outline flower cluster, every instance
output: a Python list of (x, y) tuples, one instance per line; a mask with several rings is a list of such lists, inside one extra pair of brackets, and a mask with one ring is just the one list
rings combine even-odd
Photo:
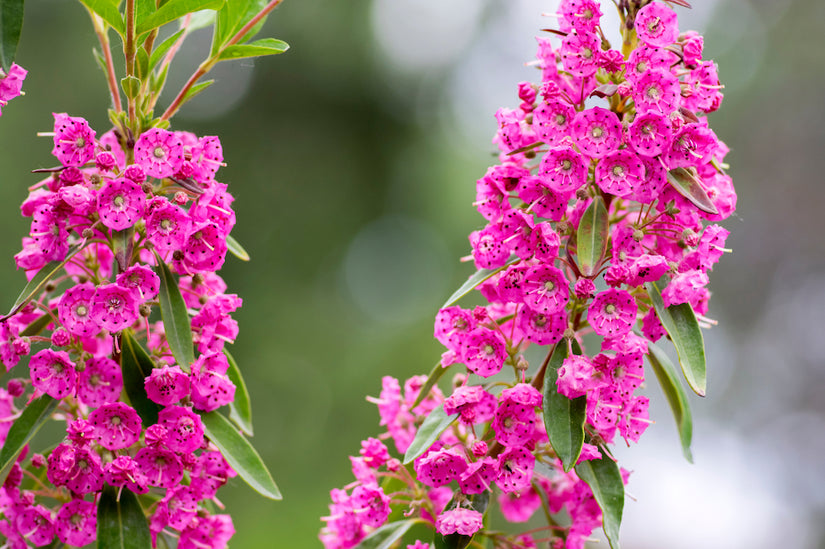
[[(355, 482), (350, 493), (336, 489), (321, 537), (327, 548), (350, 548), (382, 524), (394, 504), (431, 525), (437, 535), (484, 535), (497, 546), (579, 548), (604, 519), (604, 512), (576, 464), (610, 462), (620, 491), (629, 474), (615, 465), (609, 446), (618, 440), (635, 443), (649, 425), (648, 398), (638, 393), (646, 380), (643, 361), (652, 345), (666, 334), (660, 311), (677, 306), (708, 326), (708, 272), (721, 257), (728, 232), (715, 223), (732, 215), (737, 198), (723, 162), (727, 149), (710, 127), (706, 115), (719, 107), (722, 96), (715, 63), (702, 59), (702, 37), (694, 32), (679, 33), (676, 13), (664, 3), (639, 0), (621, 3), (623, 48), (612, 50), (600, 27), (601, 8), (596, 0), (562, 0), (558, 14), (560, 44), (539, 37), (538, 60), (541, 82), (518, 84), (519, 107), (497, 111), (499, 160), (477, 183), (476, 206), (487, 225), (469, 235), (473, 262), (480, 271), (474, 282), (487, 304), (470, 310), (451, 304), (437, 312), (434, 335), (446, 348), (440, 366), (463, 365), (468, 372), (455, 375), (452, 393), (446, 398), (435, 388), (419, 396), (427, 377), (413, 378), (402, 388), (397, 380), (386, 377), (380, 397), (374, 400), (396, 450), (414, 460), (411, 470), (392, 458), (378, 441), (366, 440), (360, 458), (352, 458)], [(561, 399), (582, 407), (584, 439), (568, 464), (547, 432), (556, 427), (548, 399)], [(566, 527), (553, 522), (523, 535), (484, 531), (482, 519), (493, 496), (508, 523), (526, 522), (542, 505), (548, 517), (563, 510), (570, 519)], [(433, 414), (456, 418), (440, 435), (429, 439)], [(360, 512), (358, 494), (369, 489), (376, 514)], [(535, 346), (546, 347), (544, 363), (531, 365), (525, 352)], [(420, 451), (410, 447), (422, 439), (433, 443)]]
[[(12, 421), (19, 415), (16, 398), (52, 398), (57, 402), (54, 417), (65, 421), (66, 437), (46, 457), (24, 450), (0, 490), (0, 529), (10, 547), (42, 546), (54, 540), (78, 547), (93, 542), (96, 536), (96, 504), (105, 485), (137, 494), (156, 493), (149, 524), (155, 540), (162, 531), (175, 532), (179, 548), (224, 548), (234, 531), (230, 516), (209, 513), (219, 488), (236, 474), (215, 446), (205, 438), (201, 415), (233, 402), (236, 388), (227, 375), (229, 363), (223, 346), (237, 337), (238, 325), (229, 315), (242, 305), (239, 296), (225, 293), (227, 284), (215, 272), (224, 263), (235, 218), (227, 186), (214, 178), (224, 159), (219, 139), (153, 127), (134, 138), (113, 130), (99, 137), (83, 118), (54, 114), (53, 154), (61, 164), (32, 189), (20, 210), (33, 221), (15, 263), (40, 284), (0, 324), (0, 361), (16, 375), (0, 393), (0, 443), (4, 442)], [(177, 359), (158, 311), (169, 321), (159, 293), (164, 287), (182, 295), (181, 309), (191, 316), (191, 339), (198, 352), (192, 364)], [(125, 354), (136, 357), (144, 371), (125, 363)], [(28, 371), (17, 373), (13, 367), (28, 356)]]

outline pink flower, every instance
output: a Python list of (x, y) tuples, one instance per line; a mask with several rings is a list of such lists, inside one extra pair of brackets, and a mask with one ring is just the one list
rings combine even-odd
[(54, 351), (50, 349), (43, 349), (31, 357), (29, 363), (31, 379), (33, 386), (56, 399), (61, 399), (74, 393), (76, 385), (77, 376), (74, 363), (70, 359), (69, 354), (64, 351)]
[(665, 5), (659, 2), (652, 2), (645, 6), (637, 13), (635, 21), (635, 28), (639, 39), (650, 46), (657, 47), (665, 47), (675, 42), (679, 36), (678, 27), (677, 14)]
[(183, 248), (184, 256), (184, 263), (190, 272), (213, 272), (219, 270), (224, 262), (227, 251), (226, 236), (214, 223), (207, 222), (192, 227)]
[(637, 307), (635, 300), (626, 290), (609, 289), (598, 294), (594, 300), (588, 308), (588, 320), (594, 331), (600, 336), (613, 337), (629, 332), (636, 319)]
[(91, 315), (100, 327), (111, 332), (117, 332), (132, 325), (137, 319), (139, 315), (138, 308), (138, 303), (131, 291), (117, 284), (108, 284), (98, 288), (94, 296), (92, 303)]
[(86, 406), (97, 407), (117, 401), (123, 388), (123, 381), (120, 366), (113, 360), (107, 357), (94, 357), (86, 361), (84, 370), (78, 374), (77, 391), (78, 397)]
[(533, 128), (538, 138), (545, 143), (552, 145), (556, 143), (569, 133), (570, 125), (575, 115), (575, 110), (570, 106), (560, 101), (553, 100), (541, 104), (533, 113)]
[(117, 402), (109, 404), (105, 404), (92, 412), (89, 417), (89, 421), (94, 427), (93, 438), (102, 446), (110, 450), (116, 450), (128, 448), (138, 441), (141, 433), (141, 419), (133, 408), (122, 402)]
[(157, 274), (147, 267), (140, 265), (134, 265), (116, 277), (116, 282), (119, 286), (133, 290), (139, 297), (140, 301), (145, 301), (150, 300), (158, 295), (160, 284), (160, 280)]
[(467, 468), (467, 460), (458, 448), (452, 448), (450, 449), (431, 451), (415, 461), (415, 469), (418, 480), (423, 484), (433, 487), (443, 486), (453, 481), (458, 479)]
[(95, 131), (91, 129), (86, 121), (80, 117), (71, 117), (64, 113), (53, 113), (55, 121), (53, 142), (54, 146), (52, 152), (64, 166), (82, 166), (94, 157), (95, 139)]
[(168, 433), (166, 444), (173, 451), (184, 453), (190, 453), (202, 446), (204, 439), (204, 429), (200, 417), (189, 409), (179, 406), (168, 406), (159, 413), (158, 423), (166, 428)]
[(50, 511), (41, 505), (36, 505), (22, 510), (16, 519), (16, 526), (18, 530), (28, 542), (38, 547), (46, 545), (52, 542), (55, 536), (55, 530)]
[(587, 183), (587, 165), (584, 157), (569, 147), (549, 149), (542, 159), (539, 173), (546, 185), (558, 192), (567, 192), (576, 190)]
[(153, 401), (161, 405), (166, 406), (176, 403), (189, 394), (190, 390), (190, 384), (189, 377), (177, 365), (172, 367), (154, 368), (150, 374), (145, 378), (144, 385), (148, 398)]
[(181, 167), (184, 161), (183, 145), (180, 139), (175, 133), (159, 128), (153, 128), (140, 135), (134, 147), (135, 160), (144, 170), (149, 175), (156, 178), (165, 178), (174, 175)]
[(496, 483), (503, 492), (517, 492), (528, 488), (530, 485), (535, 464), (535, 458), (531, 452), (521, 447), (511, 447), (498, 456), (498, 468), (500, 473)]
[(447, 535), (455, 533), (467, 536), (471, 536), (481, 529), (483, 525), (483, 515), (479, 512), (472, 509), (459, 508), (442, 512), (438, 517), (436, 521), (436, 531), (443, 535)]
[(165, 200), (159, 198), (159, 202), (153, 201), (149, 208), (151, 212), (146, 221), (147, 238), (157, 248), (160, 253), (164, 253), (183, 248), (191, 223), (190, 219), (180, 207), (171, 204)]
[(27, 70), (14, 63), (13, 63), (7, 74), (3, 75), (0, 81), (0, 106), (4, 106), (12, 99), (21, 95), (22, 84), (27, 74)]
[(191, 365), (192, 373), (190, 381), (191, 385), (191, 399), (195, 407), (206, 412), (212, 411), (233, 401), (236, 387), (225, 375), (229, 365), (226, 356), (222, 353), (203, 354)]
[(477, 328), (468, 334), (461, 352), (461, 359), (471, 371), (482, 377), (489, 377), (499, 372), (502, 368), (507, 355), (506, 344), (500, 333), (484, 328)]
[(569, 300), (569, 284), (561, 270), (545, 264), (541, 264), (531, 268), (525, 275), (522, 285), (524, 294), (524, 301), (531, 309), (548, 314), (559, 312), (563, 310)]
[(573, 31), (568, 34), (562, 39), (561, 56), (563, 66), (566, 71), (575, 76), (589, 76), (595, 73), (598, 69), (598, 63), (600, 58), (601, 48), (601, 41), (595, 33), (589, 32), (580, 32)]
[(583, 153), (594, 158), (600, 158), (617, 149), (622, 141), (622, 126), (616, 114), (609, 110), (599, 107), (594, 108), (579, 112), (572, 123), (572, 135), (576, 144)]
[(671, 132), (671, 126), (669, 120), (663, 115), (655, 111), (647, 111), (649, 112), (637, 115), (629, 127), (628, 140), (633, 149), (639, 154), (648, 157), (652, 157), (660, 155), (670, 142)]
[(601, 159), (596, 167), (595, 176), (596, 183), (603, 192), (619, 196), (628, 196), (640, 183), (644, 176), (644, 165), (641, 159), (629, 149), (621, 149), (607, 154)]
[(122, 230), (132, 226), (138, 220), (142, 217), (146, 206), (145, 194), (139, 185), (125, 178), (120, 178), (105, 182), (97, 194), (97, 206), (101, 221), (104, 225), (114, 230)]
[(135, 461), (140, 471), (145, 477), (149, 485), (164, 488), (172, 488), (179, 484), (183, 476), (183, 467), (176, 455), (170, 451), (159, 448), (150, 448), (146, 447), (139, 450), (135, 457)]
[(93, 542), (96, 536), (97, 519), (95, 504), (78, 499), (74, 499), (62, 506), (55, 519), (55, 527), (57, 535), (61, 542), (74, 546), (81, 547)]
[(636, 81), (633, 87), (633, 96), (637, 111), (640, 114), (652, 111), (668, 115), (679, 107), (681, 89), (678, 79), (668, 71), (662, 70), (648, 71)]

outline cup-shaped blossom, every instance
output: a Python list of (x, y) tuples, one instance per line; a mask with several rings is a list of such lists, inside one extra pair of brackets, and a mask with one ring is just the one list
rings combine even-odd
[(575, 110), (569, 105), (560, 101), (554, 100), (542, 103), (533, 113), (533, 118), (532, 127), (538, 138), (545, 143), (552, 145), (559, 141), (569, 133), (570, 125), (575, 115)]
[(179, 406), (168, 406), (159, 413), (158, 423), (166, 428), (167, 432), (166, 446), (173, 451), (184, 453), (191, 453), (200, 447), (204, 440), (204, 428), (199, 415), (195, 414), (191, 409)]
[(668, 119), (663, 115), (654, 111), (650, 111), (645, 113), (637, 115), (629, 127), (628, 136), (628, 142), (639, 155), (649, 157), (659, 156), (669, 144), (672, 131), (671, 126)]
[(53, 139), (54, 145), (52, 152), (64, 166), (82, 166), (94, 157), (95, 139), (95, 132), (82, 117), (71, 117), (64, 113), (53, 113), (55, 121), (54, 126), (54, 135)]
[(383, 489), (377, 486), (369, 486), (359, 485), (354, 488), (351, 497), (351, 502), (362, 524), (375, 528), (379, 527), (384, 524), (390, 513), (390, 498), (384, 493)]
[(184, 153), (183, 144), (179, 136), (172, 132), (158, 128), (153, 128), (140, 135), (134, 147), (135, 160), (144, 170), (146, 174), (156, 178), (163, 178), (172, 176), (179, 171), (184, 161)]
[(70, 288), (62, 295), (58, 304), (58, 318), (65, 328), (73, 334), (82, 337), (92, 337), (101, 331), (101, 327), (92, 315), (93, 298), (96, 292), (95, 286), (90, 281)]
[(595, 177), (596, 183), (603, 192), (619, 196), (627, 196), (640, 184), (645, 172), (644, 165), (640, 157), (629, 149), (622, 149), (610, 153), (600, 160), (595, 171)]
[(136, 297), (130, 290), (115, 283), (98, 287), (97, 292), (93, 297), (91, 315), (100, 327), (111, 332), (117, 332), (128, 327), (136, 321), (139, 315), (138, 304)]
[(206, 547), (213, 549), (225, 549), (229, 540), (236, 532), (230, 515), (221, 514), (219, 515), (195, 516), (189, 524), (181, 533), (178, 544), (178, 549), (200, 549)]
[(535, 465), (535, 458), (532, 453), (522, 447), (512, 447), (499, 455), (498, 462), (499, 476), (496, 480), (496, 483), (503, 492), (517, 492), (528, 488), (531, 484), (532, 475)]
[(552, 148), (543, 156), (539, 172), (544, 183), (552, 189), (558, 192), (568, 192), (576, 190), (587, 183), (588, 170), (584, 157), (570, 147)]
[(17, 515), (16, 522), (17, 529), (28, 542), (37, 547), (45, 546), (52, 542), (56, 534), (50, 511), (41, 505), (34, 506), (25, 508)]
[(494, 269), (505, 264), (510, 255), (510, 251), (504, 242), (505, 238), (498, 224), (491, 224), (481, 230), (472, 232), (469, 237), (470, 243), (473, 249), (473, 257), (477, 268), (481, 268)]
[(655, 47), (664, 47), (676, 42), (679, 36), (677, 14), (661, 2), (652, 2), (645, 6), (636, 14), (635, 29), (639, 39), (647, 45)]
[(92, 542), (96, 538), (97, 520), (96, 507), (94, 503), (84, 501), (80, 499), (74, 499), (63, 505), (57, 514), (55, 521), (55, 530), (60, 541), (71, 546), (82, 547)]
[(31, 379), (33, 386), (56, 399), (61, 399), (74, 393), (76, 387), (77, 375), (74, 364), (70, 359), (69, 354), (64, 351), (56, 351), (49, 349), (43, 349), (31, 357), (29, 363)]
[(414, 465), (418, 480), (423, 484), (433, 487), (443, 486), (453, 481), (458, 479), (467, 468), (467, 463), (465, 458), (461, 451), (456, 448), (438, 450), (429, 452), (417, 460)]
[(191, 272), (215, 272), (223, 265), (227, 251), (226, 234), (221, 231), (215, 223), (205, 222), (192, 228), (183, 247), (184, 259), (185, 264)]
[(566, 71), (575, 76), (589, 76), (595, 73), (599, 67), (598, 65), (601, 51), (601, 41), (595, 33), (589, 32), (578, 32), (574, 31), (567, 34), (562, 40), (562, 44), (560, 49), (562, 64)]
[(494, 415), (496, 404), (494, 396), (486, 391), (480, 386), (462, 386), (455, 389), (453, 393), (444, 402), (444, 411), (449, 415), (459, 412), (461, 421), (469, 425), (489, 421)]
[(519, 328), (528, 340), (539, 345), (551, 345), (556, 343), (562, 339), (564, 332), (568, 326), (568, 321), (566, 312), (562, 310), (555, 313), (547, 313), (535, 311), (523, 305), (518, 311), (516, 320)]
[(626, 440), (637, 442), (642, 434), (650, 424), (648, 408), (649, 408), (649, 399), (643, 396), (639, 396), (632, 399), (627, 405), (617, 425), (620, 435)]
[(497, 331), (479, 327), (469, 333), (465, 339), (461, 351), (461, 359), (469, 370), (482, 377), (489, 377), (500, 372), (507, 357), (506, 342), (501, 334)]
[(233, 401), (236, 387), (229, 379), (226, 374), (228, 367), (227, 357), (222, 353), (202, 354), (192, 365), (190, 382), (192, 402), (196, 408), (209, 412), (214, 410)]
[(161, 501), (161, 505), (165, 506), (168, 513), (168, 525), (177, 530), (184, 530), (196, 515), (198, 510), (198, 502), (190, 487), (186, 486), (179, 486), (176, 488), (168, 490), (166, 495)]
[(27, 70), (12, 62), (10, 69), (0, 81), (0, 100), (3, 106), (12, 99), (21, 95), (23, 81), (27, 74)]
[(461, 341), (464, 336), (475, 328), (476, 322), (471, 311), (462, 309), (457, 306), (450, 306), (442, 309), (437, 313), (434, 328), (434, 337), (446, 347), (456, 352), (460, 349)]
[(600, 381), (594, 378), (595, 369), (592, 363), (588, 357), (579, 355), (573, 355), (564, 359), (562, 366), (558, 369), (557, 388), (558, 392), (571, 399), (579, 397), (585, 394), (589, 390), (600, 384)]
[(564, 309), (569, 300), (569, 283), (560, 269), (545, 264), (541, 264), (530, 268), (526, 274), (522, 285), (523, 289), (524, 301), (531, 309), (548, 314), (556, 313)]
[(464, 495), (479, 494), (491, 489), (492, 484), (498, 476), (497, 461), (491, 457), (483, 457), (477, 461), (470, 463), (465, 471), (459, 479), (459, 486)]
[(170, 367), (154, 368), (150, 374), (145, 378), (144, 385), (145, 390), (149, 399), (161, 405), (166, 406), (173, 404), (179, 401), (190, 393), (190, 385), (189, 376), (182, 371), (180, 367), (176, 366)]
[(30, 234), (37, 248), (42, 254), (43, 261), (62, 261), (68, 250), (68, 233), (64, 216), (60, 211), (47, 203), (37, 208), (32, 215)]
[(480, 512), (473, 509), (467, 509), (459, 507), (451, 510), (445, 511), (438, 516), (436, 520), (436, 531), (442, 535), (457, 534), (467, 536), (471, 536), (483, 528), (483, 516)]
[(505, 389), (500, 393), (499, 397), (502, 402), (511, 402), (519, 405), (536, 407), (541, 406), (543, 398), (542, 394), (535, 388), (531, 385), (526, 383), (519, 383), (512, 387)]
[(109, 484), (116, 487), (125, 487), (135, 493), (148, 493), (147, 480), (132, 457), (124, 455), (116, 457), (113, 461), (107, 464), (104, 471), (105, 480)]
[(160, 286), (160, 280), (157, 274), (147, 267), (140, 265), (134, 265), (117, 276), (116, 283), (122, 287), (133, 290), (139, 297), (140, 301), (144, 301), (152, 299), (158, 295)]
[(223, 150), (219, 138), (215, 136), (205, 136), (201, 138), (196, 146), (192, 147), (191, 154), (194, 167), (194, 172), (193, 176), (200, 184), (207, 184), (213, 182), (216, 173), (223, 163)]
[(79, 494), (83, 494), (99, 492), (103, 488), (104, 474), (100, 459), (97, 453), (88, 449), (77, 449), (74, 455), (74, 463), (67, 480), (65, 486), (74, 493)]
[(146, 230), (147, 238), (155, 247), (161, 253), (182, 249), (186, 241), (192, 221), (181, 208), (161, 199), (162, 205), (152, 204), (151, 212), (146, 221)]
[(681, 89), (678, 79), (668, 71), (662, 70), (648, 71), (636, 81), (633, 87), (633, 98), (638, 113), (657, 112), (668, 115), (679, 107)]
[(559, 6), (560, 24), (561, 29), (565, 32), (567, 28), (572, 28), (580, 32), (595, 32), (602, 14), (597, 0), (576, 0), (564, 2)]
[(149, 485), (164, 488), (172, 488), (179, 484), (183, 476), (183, 467), (180, 461), (174, 452), (155, 447), (154, 448), (144, 447), (138, 451), (135, 457), (135, 461), (142, 474), (144, 475)]
[(208, 451), (202, 453), (198, 458), (192, 471), (191, 480), (191, 486), (196, 493), (196, 497), (200, 500), (213, 498), (219, 488), (225, 484), (229, 478), (234, 478), (237, 474), (229, 465), (220, 452), (212, 451)]
[(116, 450), (128, 448), (138, 441), (141, 433), (141, 419), (135, 410), (123, 402), (116, 402), (101, 406), (92, 412), (89, 417), (89, 422), (93, 425), (94, 431), (92, 435), (101, 446), (110, 450)]
[(85, 369), (78, 374), (77, 391), (78, 397), (86, 406), (97, 407), (117, 401), (123, 388), (123, 380), (120, 366), (113, 360), (104, 356), (91, 358), (85, 362)]
[(101, 222), (106, 226), (114, 230), (122, 230), (132, 226), (143, 216), (146, 206), (146, 198), (141, 186), (125, 178), (119, 178), (106, 181), (97, 194), (97, 206)]
[(633, 297), (629, 292), (612, 288), (598, 294), (588, 308), (588, 320), (595, 333), (607, 337), (615, 337), (629, 332), (636, 319), (638, 307)]
[(593, 158), (600, 158), (617, 149), (622, 142), (622, 125), (615, 113), (607, 109), (599, 107), (594, 107), (587, 110), (579, 112), (574, 119), (572, 125), (572, 134), (577, 147), (586, 155)]
[(665, 162), (669, 168), (699, 166), (709, 162), (719, 143), (715, 133), (705, 125), (697, 123), (690, 123), (683, 126), (673, 137), (668, 147), (664, 153)]
[(508, 447), (524, 446), (530, 443), (535, 435), (535, 422), (536, 414), (534, 406), (527, 406), (510, 401), (502, 401), (496, 411), (493, 423), (496, 441)]

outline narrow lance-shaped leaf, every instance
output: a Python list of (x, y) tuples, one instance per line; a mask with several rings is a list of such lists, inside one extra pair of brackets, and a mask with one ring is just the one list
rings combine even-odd
[(33, 278), (28, 283), (19, 295), (8, 314), (0, 319), (2, 321), (7, 319), (15, 314), (28, 303), (45, 288), (46, 283), (58, 273), (74, 256), (78, 252), (82, 249), (82, 243), (70, 250), (65, 259), (61, 262), (53, 261), (43, 266)]
[(224, 416), (217, 412), (211, 412), (201, 415), (206, 435), (218, 448), (229, 464), (247, 484), (260, 494), (274, 500), (279, 500), (283, 497), (259, 455), (246, 438), (241, 435), (235, 427)]
[(667, 180), (676, 191), (701, 210), (707, 213), (715, 215), (719, 213), (717, 209), (702, 186), (697, 174), (693, 171), (683, 168), (677, 168), (667, 172)]
[(419, 392), (419, 393), (410, 409), (413, 409), (419, 405), (429, 394), (432, 389), (437, 383), (440, 378), (450, 369), (452, 365), (445, 367), (442, 366), (440, 360), (430, 372), (426, 381)]
[(227, 358), (229, 366), (227, 373), (228, 378), (236, 386), (235, 396), (234, 400), (229, 404), (230, 409), (230, 413), (229, 417), (247, 434), (253, 436), (251, 404), (248, 390), (235, 360), (226, 347), (223, 351)]
[(152, 541), (149, 527), (143, 510), (140, 505), (137, 496), (126, 488), (119, 489), (106, 485), (103, 490), (97, 509), (97, 548), (102, 549), (146, 549), (152, 546)]
[(272, 38), (266, 38), (249, 43), (229, 46), (223, 49), (218, 58), (221, 61), (234, 59), (254, 57), (279, 54), (289, 50), (289, 45), (285, 42)]
[(143, 347), (134, 338), (130, 330), (123, 330), (121, 341), (121, 367), (125, 391), (133, 408), (137, 411), (142, 420), (144, 427), (157, 423), (160, 406), (148, 398), (145, 390), (144, 379), (150, 375), (154, 367), (154, 363)]
[(230, 235), (227, 235), (226, 240), (228, 251), (234, 255), (234, 256), (243, 261), (249, 261), (250, 257), (248, 253), (238, 241)]
[(691, 464), (693, 461), (691, 449), (692, 429), (692, 417), (687, 396), (680, 382), (675, 368), (663, 350), (651, 342), (648, 342), (648, 360), (671, 407), (678, 430), (684, 456)]
[[(586, 396), (570, 399), (557, 391), (558, 370), (562, 367), (563, 362), (568, 356), (567, 340), (563, 340), (556, 345), (545, 372), (543, 387), (543, 415), (546, 431), (551, 444), (556, 454), (561, 460), (565, 471), (569, 471), (576, 463), (580, 455), (584, 441), (584, 425), (586, 418)], [(572, 344), (574, 354), (581, 354), (581, 350), (575, 339)]]
[(179, 366), (188, 373), (191, 365), (195, 361), (190, 319), (187, 309), (173, 274), (163, 260), (156, 256), (160, 281), (159, 299), (162, 318), (167, 341), (174, 356)]
[(518, 257), (511, 257), (505, 265), (495, 269), (480, 269), (475, 273), (457, 290), (449, 297), (442, 307), (443, 308), (451, 306), (467, 294), (476, 287), (497, 273), (520, 260)]
[(191, 99), (203, 91), (214, 83), (214, 80), (206, 80), (208, 81), (201, 82), (191, 87), (183, 97), (182, 99), (182, 103), (187, 101)]
[(459, 414), (447, 415), (442, 404), (433, 410), (424, 421), (418, 430), (414, 439), (408, 448), (405, 454), (403, 464), (409, 463), (425, 452), (439, 437), (443, 431), (455, 421)]
[(51, 323), (52, 323), (57, 316), (57, 310), (55, 309), (47, 312), (33, 321), (22, 330), (19, 334), (22, 337), (28, 337), (37, 335)]
[(3, 0), (0, 3), (0, 56), (2, 59), (2, 66), (7, 74), (14, 60), (21, 35), (24, 15), (24, 0)]
[(576, 236), (578, 264), (584, 276), (592, 276), (596, 271), (597, 267), (605, 252), (608, 240), (608, 215), (602, 197), (595, 197), (585, 211), (579, 223)]
[(584, 481), (589, 485), (598, 504), (602, 511), (603, 527), (606, 536), (612, 549), (619, 549), (619, 530), (622, 518), (624, 499), (624, 485), (618, 465), (602, 450), (602, 459), (584, 461), (575, 467), (576, 472), (580, 479)]
[(148, 71), (152, 71), (185, 31), (185, 29), (181, 29), (161, 42), (150, 54), (148, 66)]
[[(436, 532), (434, 536), (434, 544), (436, 549), (464, 549), (469, 546), (473, 539), (472, 535), (464, 535), (456, 533), (446, 535), (442, 535)], [(475, 494), (468, 497), (469, 507), (483, 515), (486, 513), (489, 504), (490, 496), (490, 491), (485, 491), (479, 494)], [(455, 496), (447, 505), (444, 509), (452, 509), (456, 507)], [(463, 506), (466, 508), (466, 502)]]
[(667, 276), (658, 281), (647, 283), (646, 288), (656, 311), (658, 317), (671, 339), (676, 349), (685, 378), (692, 390), (701, 397), (706, 395), (706, 366), (704, 342), (702, 333), (690, 304), (686, 303), (672, 305), (665, 308), (661, 292), (668, 282)]
[(360, 542), (354, 549), (388, 549), (397, 541), (402, 538), (407, 531), (417, 523), (424, 523), (419, 519), (409, 519), (407, 520), (398, 521), (388, 523), (375, 530)]
[(122, 36), (125, 34), (125, 25), (122, 16), (117, 7), (118, 2), (111, 0), (80, 0), (81, 3), (100, 17), (119, 34)]
[(212, 44), (211, 55), (215, 56), (222, 47), (236, 34), (242, 29), (244, 25), (248, 22), (267, 5), (268, 0), (233, 0), (224, 4), (217, 15)]
[(224, 4), (224, 0), (169, 0), (159, 8), (148, 16), (136, 22), (136, 34), (140, 35), (186, 15), (189, 13), (205, 9), (210, 9), (219, 10)]
[(34, 436), (46, 421), (57, 406), (59, 401), (48, 395), (43, 395), (28, 404), (20, 415), (14, 422), (10, 428), (4, 444), (0, 453), (0, 485), (4, 482), (9, 472), (23, 448)]

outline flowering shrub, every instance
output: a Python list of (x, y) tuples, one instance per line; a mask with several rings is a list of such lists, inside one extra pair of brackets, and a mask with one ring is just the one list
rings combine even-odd
[[(723, 162), (727, 149), (710, 127), (706, 115), (718, 108), (723, 98), (715, 64), (702, 58), (702, 37), (694, 32), (679, 33), (676, 13), (666, 3), (643, 0), (619, 1), (622, 49), (612, 49), (600, 28), (601, 5), (594, 0), (562, 0), (558, 13), (558, 42), (538, 38), (539, 84), (518, 84), (519, 107), (497, 111), (499, 161), (478, 181), (475, 205), (487, 224), (469, 236), (476, 271), (436, 315), (434, 336), (447, 349), (430, 376), (416, 376), (403, 383), (386, 376), (376, 403), (385, 433), (362, 442), (361, 455), (351, 458), (354, 483), (331, 492), (332, 502), (320, 536), (327, 548), (405, 546), (409, 549), (479, 546), (582, 548), (594, 529), (602, 526), (611, 547), (617, 547), (628, 472), (618, 466), (610, 448), (615, 442), (636, 443), (650, 423), (647, 398), (638, 391), (645, 385), (645, 356), (673, 409), (685, 455), (690, 460), (691, 416), (678, 372), (656, 342), (666, 336), (674, 343), (687, 385), (700, 396), (706, 392), (705, 354), (700, 327), (708, 327), (708, 273), (723, 254), (727, 231), (715, 223), (732, 214), (737, 199)], [(546, 525), (526, 531), (492, 529), (487, 518), (495, 506), (507, 523), (524, 523), (541, 509)], [(475, 288), (488, 304), (470, 309), (455, 304)], [(436, 382), (457, 364), (450, 394), (445, 397)], [(389, 440), (402, 458), (394, 458), (382, 440)]]
[[(274, 38), (248, 42), (279, 2), (209, 0), (150, 4), (126, 0), (123, 15), (109, 2), (85, 2), (103, 51), (103, 64), (112, 100), (111, 129), (99, 133), (81, 117), (55, 112), (52, 138), (57, 167), (38, 171), (47, 177), (33, 186), (20, 211), (31, 220), (31, 229), (14, 261), (30, 280), (8, 313), (0, 318), (0, 359), (10, 373), (6, 389), (0, 389), (0, 530), (8, 547), (21, 548), (59, 543), (80, 547), (97, 540), (99, 547), (147, 547), (176, 542), (178, 548), (224, 548), (234, 532), (231, 516), (218, 513), (217, 489), (237, 475), (264, 496), (280, 500), (280, 494), (264, 464), (242, 433), (252, 434), (250, 401), (238, 367), (228, 350), (238, 334), (238, 325), (231, 315), (243, 304), (218, 275), (229, 251), (245, 261), (249, 256), (230, 235), (236, 219), (227, 185), (218, 180), (224, 158), (220, 138), (170, 130), (170, 118), (190, 98), (210, 84), (198, 80), (220, 61), (281, 53), (289, 46)], [(192, 29), (214, 25), (211, 52), (165, 111), (157, 118), (153, 112), (176, 52)], [(50, 447), (29, 447), (35, 432), (50, 419), (65, 425), (65, 436)], [(12, 63), (0, 82), (1, 104), (19, 94), (26, 71)], [(109, 42), (110, 30), (122, 38), (126, 63), (119, 90)], [(4, 65), (20, 33), (2, 35)], [(162, 28), (169, 23), (178, 27), (171, 33)]]

